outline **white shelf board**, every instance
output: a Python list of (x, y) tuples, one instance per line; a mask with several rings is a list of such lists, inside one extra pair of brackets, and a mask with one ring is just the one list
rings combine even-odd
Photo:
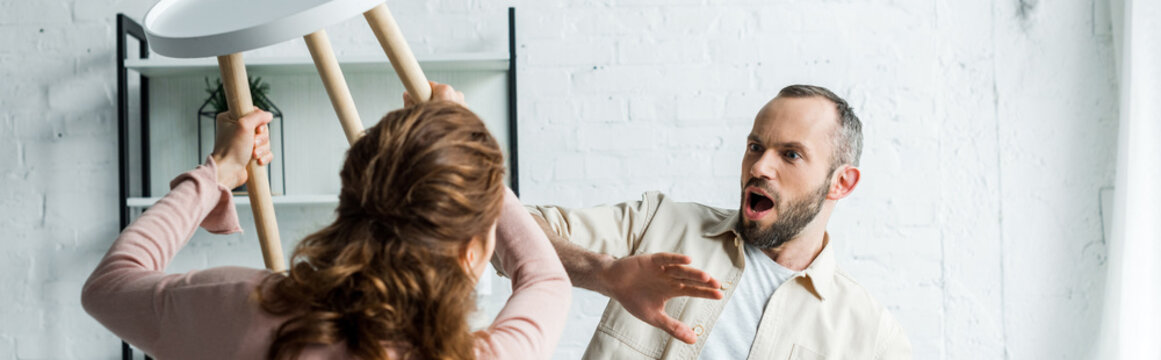
[[(458, 54), (443, 54), (418, 57), (421, 68), (427, 71), (507, 71), (509, 66), (508, 53), (460, 53)], [(146, 59), (127, 59), (125, 63), (126, 68), (147, 76), (209, 75), (218, 73), (218, 66), (216, 58), (181, 59), (175, 58), (155, 57)], [(316, 73), (317, 71), (310, 57), (305, 55), (301, 57), (257, 57), (245, 59), (247, 69), (253, 72), (268, 74), (289, 74)], [(395, 73), (385, 55), (374, 56), (359, 56), (339, 57), (340, 66), (345, 73), (362, 72)]]
[[(272, 196), (272, 201), (274, 205), (299, 205), (322, 204), (338, 204), (338, 194), (319, 194), (317, 195), (284, 195)], [(160, 197), (152, 197), (148, 198), (136, 197), (131, 197), (127, 199), (127, 206), (130, 208), (149, 208), (162, 198)], [(242, 206), (243, 205), (247, 206), (251, 203), (247, 196), (234, 196), (233, 198), (236, 205)]]

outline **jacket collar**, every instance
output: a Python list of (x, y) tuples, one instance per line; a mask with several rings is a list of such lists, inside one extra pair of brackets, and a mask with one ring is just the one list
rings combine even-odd
[(818, 296), (820, 300), (824, 300), (834, 294), (835, 282), (836, 263), (834, 253), (829, 243), (829, 233), (824, 233), (823, 246), (820, 252), (808, 267), (797, 276), (807, 278), (811, 283), (813, 292)]
[(728, 232), (734, 232), (734, 236), (741, 236), (735, 232), (735, 227), (740, 218), (738, 211), (731, 211), (729, 216), (725, 217), (719, 222), (709, 227), (703, 234), (704, 237), (711, 238), (717, 237), (725, 234)]
[[(807, 268), (795, 275), (795, 278), (804, 278), (810, 283), (810, 289), (820, 300), (824, 300), (834, 294), (835, 282), (836, 262), (834, 252), (830, 246), (829, 233), (824, 233), (823, 246), (821, 251)], [(740, 234), (736, 233), (736, 225), (740, 218), (739, 213), (735, 211), (716, 224), (709, 227), (702, 235), (707, 238), (715, 238), (730, 233), (739, 238)]]

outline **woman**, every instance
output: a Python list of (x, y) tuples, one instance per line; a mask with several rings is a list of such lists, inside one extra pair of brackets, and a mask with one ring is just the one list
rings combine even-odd
[[(269, 163), (268, 113), (256, 112), (232, 123), (205, 164), (174, 179), (171, 192), (124, 230), (86, 284), (82, 297), (86, 311), (124, 340), (161, 359), (345, 359), (457, 359), (490, 358), (516, 359), (549, 358), (562, 330), (570, 299), (570, 282), (547, 239), (513, 194), (503, 186), (503, 156), (495, 141), (475, 114), (454, 103), (437, 101), (391, 112), (351, 147), (341, 173), (342, 185), (335, 223), (301, 241), (293, 253), (291, 269), (285, 274), (239, 267), (223, 267), (167, 276), (162, 271), (199, 225), (214, 233), (230, 233), (239, 229), (229, 190), (245, 181), (244, 164), (252, 158)], [(490, 328), (472, 333), (466, 319), (474, 309), (474, 287), (494, 251), (513, 281), (513, 295)], [(456, 98), (447, 86), (435, 89), (446, 98)], [(504, 241), (496, 245), (496, 231)]]

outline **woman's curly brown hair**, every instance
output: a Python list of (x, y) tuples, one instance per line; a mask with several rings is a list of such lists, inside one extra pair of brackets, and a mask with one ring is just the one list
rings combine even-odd
[(256, 294), (264, 311), (277, 315), (291, 315), (290, 319), (278, 328), (268, 354), (269, 359), (293, 359), (308, 346), (344, 343), (349, 352), (359, 359), (387, 359), (387, 346), (399, 349), (403, 358), (442, 359), (474, 359), (474, 339), (466, 320), (474, 309), (474, 278), (461, 265), (458, 257), (473, 236), (485, 236), (499, 216), (504, 194), (503, 153), (478, 116), (454, 103), (434, 102), (390, 112), (349, 149), (341, 174), (342, 186), (336, 220), (326, 228), (305, 238), (295, 249), (289, 273), (271, 275)]

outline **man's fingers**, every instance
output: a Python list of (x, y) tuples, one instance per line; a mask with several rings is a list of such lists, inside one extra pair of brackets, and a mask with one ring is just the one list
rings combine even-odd
[(698, 338), (689, 327), (683, 323), (669, 316), (662, 311), (660, 314), (656, 315), (651, 324), (665, 331), (677, 339), (689, 344), (694, 344)]
[(705, 286), (716, 287), (712, 284), (717, 282), (707, 273), (698, 269), (689, 266), (677, 265), (665, 266), (664, 272), (672, 277), (679, 279), (696, 281), (708, 284)]
[(685, 265), (691, 263), (692, 259), (685, 255), (670, 253), (658, 253), (650, 255), (653, 263), (660, 266), (675, 265)]
[(681, 288), (676, 291), (678, 295), (676, 296), (685, 296), (711, 299), (715, 300), (722, 299), (724, 295), (721, 290), (715, 287), (711, 287), (701, 286), (700, 283), (682, 283)]

